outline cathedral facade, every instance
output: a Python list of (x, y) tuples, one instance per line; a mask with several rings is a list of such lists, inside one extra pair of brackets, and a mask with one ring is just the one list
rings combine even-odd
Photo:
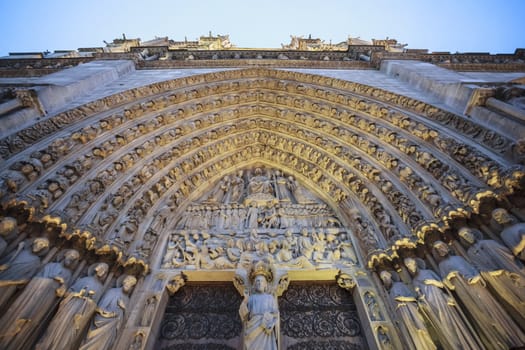
[(237, 49), (226, 36), (208, 34), (195, 41), (116, 39), (105, 47), (41, 53), (14, 53), (0, 59), (0, 349), (508, 349), (525, 347), (525, 50), (517, 49), (514, 54), (451, 53), (409, 49), (393, 39), (367, 41), (352, 38), (337, 44), (295, 37), (280, 49)]

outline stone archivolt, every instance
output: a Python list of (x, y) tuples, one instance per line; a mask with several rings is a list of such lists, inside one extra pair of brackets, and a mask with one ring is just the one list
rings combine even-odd
[[(359, 230), (355, 218), (349, 209), (362, 208), (360, 223), (368, 222), (374, 230), (376, 246), (372, 247), (361, 240), (362, 249), (369, 254), (375, 249), (385, 250), (399, 246), (414, 246), (430, 232), (444, 232), (456, 216), (467, 217), (502, 196), (523, 187), (523, 170), (511, 168), (511, 141), (462, 117), (416, 100), (360, 84), (300, 73), (259, 69), (248, 69), (198, 75), (134, 89), (93, 102), (50, 118), (1, 141), (0, 148), (4, 161), (2, 194), (5, 202), (12, 199), (26, 202), (38, 215), (55, 214), (103, 245), (109, 244), (126, 255), (147, 261), (160, 233), (149, 230), (152, 214), (167, 206), (174, 212), (186, 207), (192, 198), (211, 189), (220, 178), (256, 161), (278, 167), (292, 174), (331, 206), (347, 226)], [(459, 142), (460, 135), (472, 137), (468, 142)]]

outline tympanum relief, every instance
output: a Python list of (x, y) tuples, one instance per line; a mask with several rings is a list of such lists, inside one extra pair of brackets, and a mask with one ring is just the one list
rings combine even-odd
[(169, 239), (161, 265), (163, 269), (231, 269), (239, 267), (248, 267), (258, 260), (267, 259), (278, 267), (295, 268), (346, 267), (359, 264), (350, 235), (337, 218), (332, 210), (312, 193), (299, 184), (294, 177), (272, 168), (257, 166), (250, 169), (239, 170), (234, 174), (226, 175), (205, 194), (202, 199), (191, 203), (169, 232)]

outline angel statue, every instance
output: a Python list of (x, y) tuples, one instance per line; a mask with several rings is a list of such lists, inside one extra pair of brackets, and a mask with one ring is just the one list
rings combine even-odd
[(244, 297), (239, 310), (240, 317), (243, 324), (243, 350), (280, 350), (279, 314), (277, 299), (287, 288), (289, 283), (288, 276), (284, 273), (277, 274), (275, 268), (264, 261), (258, 261), (251, 266), (250, 272), (241, 269), (237, 270), (234, 280), (234, 284), (238, 291)]

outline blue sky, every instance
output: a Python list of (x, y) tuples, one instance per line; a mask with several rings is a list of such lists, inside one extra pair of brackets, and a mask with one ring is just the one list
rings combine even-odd
[(311, 35), (334, 43), (346, 40), (348, 36), (357, 37), (367, 40), (389, 37), (408, 44), (408, 48), (426, 48), (431, 51), (513, 53), (516, 48), (525, 46), (525, 0), (443, 0), (439, 1), (421, 0), (392, 1), (382, 0), (316, 0), (261, 0), (257, 1), (241, 0), (120, 0), (0, 0), (0, 57), (12, 52), (67, 50), (82, 47), (104, 47), (103, 40), (110, 41), (125, 34), (127, 38), (152, 39), (156, 36), (167, 36), (175, 40), (194, 39), (211, 31), (215, 34), (230, 34), (231, 41), (239, 47), (279, 48), (282, 43), (288, 43), (291, 35)]

